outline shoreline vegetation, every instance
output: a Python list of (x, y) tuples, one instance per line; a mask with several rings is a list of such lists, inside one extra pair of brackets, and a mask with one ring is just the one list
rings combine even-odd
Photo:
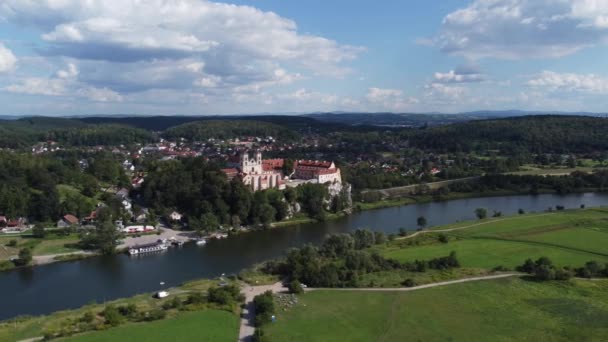
[[(516, 291), (521, 287), (532, 292), (565, 289), (568, 295), (577, 300), (583, 300), (578, 294), (594, 285), (593, 293), (599, 300), (594, 305), (608, 308), (608, 301), (598, 296), (608, 285), (608, 270), (608, 253), (605, 248), (608, 238), (608, 208), (587, 208), (562, 210), (543, 213), (518, 214), (496, 218), (483, 218), (436, 227), (400, 237), (360, 230), (349, 234), (332, 235), (319, 247), (309, 246), (291, 250), (285, 258), (272, 260), (243, 271), (237, 276), (195, 280), (165, 290), (172, 294), (166, 299), (154, 299), (152, 292), (36, 317), (23, 316), (0, 322), (0, 340), (18, 340), (41, 336), (52, 338), (74, 334), (74, 341), (100, 340), (99, 336), (116, 336), (116, 331), (141, 334), (142, 326), (147, 324), (153, 331), (157, 324), (172, 326), (198, 312), (226, 311), (225, 320), (236, 321), (241, 309), (238, 300), (229, 301), (231, 305), (217, 304), (210, 289), (236, 286), (273, 284), (282, 279), (316, 289), (310, 294), (305, 291), (297, 295), (306, 306), (292, 305), (279, 313), (278, 325), (264, 325), (261, 333), (272, 338), (293, 330), (280, 325), (298, 321), (298, 312), (310, 312), (308, 307), (317, 308), (318, 303), (307, 302), (309, 298), (324, 297), (326, 302), (332, 303), (334, 296), (362, 296), (373, 301), (370, 296), (386, 296), (375, 290), (411, 287), (482, 276), (511, 274), (515, 271), (522, 275), (515, 278), (467, 284), (449, 285), (451, 289), (475, 288), (488, 294), (494, 291)], [(450, 293), (452, 291), (425, 289), (408, 294), (401, 292), (393, 296), (426, 296), (430, 293)], [(220, 335), (235, 338), (237, 323), (226, 323)], [(115, 329), (108, 317), (108, 306), (122, 312)], [(338, 306), (334, 314), (347, 315), (351, 307), (344, 303)], [(488, 310), (500, 304), (501, 298), (488, 298)], [(343, 290), (338, 293), (324, 288), (343, 288), (360, 289), (356, 291)], [(426, 312), (427, 307), (412, 307), (418, 312)], [(579, 311), (567, 314), (570, 318), (577, 319)], [(382, 307), (376, 307), (375, 314), (382, 315)], [(448, 304), (452, 297), (448, 296), (440, 302)], [(201, 300), (198, 305), (191, 305), (197, 297)], [(82, 330), (70, 328), (75, 325), (87, 328)], [(583, 279), (600, 279), (587, 283)], [(151, 315), (156, 319), (145, 319)]]
[[(428, 203), (437, 202), (443, 202), (463, 199), (467, 199), (491, 197), (534, 195), (524, 191), (504, 190), (491, 190), (493, 191), (473, 192), (451, 192), (438, 198), (437, 196), (429, 195), (417, 195), (405, 196), (400, 198), (380, 200), (373, 202), (354, 202), (351, 210), (334, 213), (327, 213), (323, 221), (329, 221), (342, 218), (357, 212)], [(32, 264), (24, 266), (17, 266), (7, 260), (0, 261), (0, 272), (8, 271), (22, 268), (42, 266), (58, 262), (67, 262), (78, 261), (93, 257), (100, 256), (100, 254), (91, 251), (81, 250), (74, 250), (66, 253), (46, 254), (39, 255), (34, 253), (33, 257), (35, 262)], [(269, 228), (257, 228), (242, 230), (231, 232), (233, 234), (243, 234), (252, 233), (262, 229), (273, 229), (286, 228), (303, 224), (307, 224), (323, 222), (313, 218), (303, 216), (272, 223)], [(585, 189), (578, 189), (570, 193), (580, 193), (599, 192), (598, 188), (589, 188)], [(540, 189), (537, 194), (558, 194), (558, 191), (547, 189)], [(22, 234), (18, 236), (0, 236), (0, 243), (12, 237), (16, 237), (27, 236)], [(126, 249), (122, 250), (117, 250), (116, 254), (124, 253)]]

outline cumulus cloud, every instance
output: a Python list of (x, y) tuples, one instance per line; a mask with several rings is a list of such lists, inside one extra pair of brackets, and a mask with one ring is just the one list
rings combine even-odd
[(122, 101), (122, 96), (118, 93), (105, 87), (99, 88), (82, 83), (78, 79), (78, 68), (73, 63), (69, 63), (65, 69), (59, 70), (51, 78), (29, 77), (23, 79), (18, 83), (6, 86), (1, 90), (19, 94), (73, 97), (84, 98), (96, 102), (117, 102)]
[(324, 37), (297, 33), (297, 24), (272, 12), (265, 12), (250, 6), (240, 6), (201, 0), (68, 0), (56, 1), (48, 0), (38, 1), (6, 0), (0, 7), (0, 18), (29, 25), (42, 31), (42, 38), (47, 41), (55, 52), (74, 57), (108, 60), (134, 60), (197, 55), (220, 55), (228, 62), (232, 56), (245, 56), (249, 58), (294, 61), (312, 68), (316, 65), (331, 65), (355, 58), (362, 48), (340, 44)]
[(434, 75), (434, 82), (441, 83), (472, 83), (481, 82), (485, 80), (484, 74), (478, 73), (470, 73), (462, 72), (458, 70), (450, 70), (449, 72), (445, 73), (436, 72)]
[[(54, 96), (64, 96), (68, 93), (95, 101), (115, 101), (148, 98), (148, 94), (163, 93), (167, 96), (155, 96), (166, 101), (214, 101), (223, 103), (233, 101), (255, 101), (257, 96), (264, 103), (273, 103), (274, 97), (264, 92), (270, 88), (278, 88), (315, 76), (341, 77), (350, 72), (348, 62), (356, 58), (365, 48), (343, 44), (321, 36), (301, 33), (293, 20), (249, 6), (234, 5), (204, 0), (15, 0), (0, 1), (0, 20), (37, 31), (43, 43), (36, 51), (54, 63), (56, 72), (48, 78), (23, 76), (11, 85), (4, 87), (4, 91)], [(67, 59), (71, 64), (58, 66)], [(0, 68), (3, 59), (0, 48)], [(182, 97), (174, 95), (179, 93), (188, 94)]]
[(595, 94), (608, 94), (608, 79), (592, 74), (560, 73), (550, 71), (544, 71), (526, 82), (527, 85), (534, 88), (543, 89), (550, 91), (558, 91), (577, 92)]
[(1, 43), (0, 44), (0, 73), (9, 71), (13, 69), (17, 62), (17, 59), (11, 50), (10, 50), (5, 46)]
[(489, 57), (505, 59), (540, 58), (551, 58), (560, 57), (574, 53), (584, 48), (603, 43), (608, 39), (608, 2), (600, 0), (476, 0), (468, 6), (448, 14), (443, 20), (440, 34), (433, 39), (434, 44), (446, 53), (460, 55), (473, 59)]

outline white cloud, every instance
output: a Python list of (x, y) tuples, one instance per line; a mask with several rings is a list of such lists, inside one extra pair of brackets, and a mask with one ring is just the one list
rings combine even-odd
[(572, 54), (584, 48), (604, 43), (608, 38), (608, 1), (600, 0), (475, 0), (468, 6), (448, 14), (443, 21), (440, 33), (434, 40), (435, 45), (447, 53), (461, 55), (471, 59), (490, 57), (505, 59), (540, 58), (554, 58)]
[(19, 93), (32, 95), (36, 95), (59, 96), (64, 95), (68, 92), (67, 87), (67, 83), (65, 80), (57, 78), (50, 79), (42, 78), (25, 78), (21, 83), (10, 85), (4, 88), (4, 90), (14, 93)]
[(117, 102), (122, 101), (122, 96), (118, 93), (110, 89), (104, 87), (100, 88), (84, 84), (77, 79), (79, 73), (77, 67), (72, 63), (68, 63), (66, 70), (58, 70), (53, 77), (48, 78), (32, 77), (21, 79), (19, 83), (13, 84), (0, 89), (12, 93), (33, 95), (58, 96), (85, 98), (95, 102)]
[(74, 63), (69, 63), (67, 67), (67, 70), (59, 70), (56, 74), (58, 78), (64, 79), (68, 79), (76, 77), (79, 73), (78, 69)]
[[(56, 71), (46, 79), (40, 77), (40, 72), (19, 79), (3, 90), (8, 91), (46, 95), (64, 94), (59, 87), (86, 89), (73, 95), (105, 101), (139, 99), (136, 93), (167, 93), (171, 96), (161, 97), (167, 104), (184, 98), (173, 96), (175, 92), (189, 94), (184, 102), (193, 98), (228, 103), (235, 99), (242, 102), (257, 96), (264, 99), (263, 103), (273, 103), (274, 99), (266, 90), (292, 84), (301, 80), (317, 76), (342, 77), (350, 71), (347, 63), (357, 57), (365, 48), (341, 44), (328, 38), (299, 32), (295, 21), (248, 6), (241, 6), (203, 0), (5, 0), (0, 2), (0, 20), (38, 31), (45, 47), (39, 49)], [(51, 85), (50, 90), (44, 90), (43, 84)], [(58, 66), (67, 60), (72, 64)]]
[[(6, 0), (0, 7), (0, 18), (10, 21), (28, 24), (41, 30), (43, 38), (58, 52), (76, 57), (86, 54), (87, 58), (108, 60), (125, 59), (135, 60), (178, 56), (205, 55), (211, 54), (220, 56), (226, 63), (236, 56), (277, 61), (291, 61), (318, 70), (355, 58), (362, 48), (340, 44), (324, 37), (298, 33), (296, 23), (271, 12), (265, 12), (250, 6), (240, 6), (201, 0), (89, 0), (84, 2), (80, 0), (52, 0), (38, 1)], [(102, 47), (113, 47), (110, 52)]]
[(592, 74), (560, 73), (550, 71), (544, 71), (526, 82), (527, 85), (534, 88), (543, 89), (550, 91), (555, 91), (578, 92), (594, 94), (608, 94), (608, 79)]
[(5, 72), (12, 70), (15, 66), (17, 62), (17, 59), (11, 50), (10, 50), (1, 43), (0, 44), (0, 73)]
[(434, 82), (441, 83), (468, 83), (481, 82), (485, 80), (484, 75), (477, 73), (462, 73), (458, 71), (450, 70), (449, 72), (445, 73), (436, 72), (434, 75)]

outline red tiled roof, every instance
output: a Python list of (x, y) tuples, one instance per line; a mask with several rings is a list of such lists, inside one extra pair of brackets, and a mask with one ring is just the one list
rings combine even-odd
[(71, 224), (77, 224), (79, 222), (78, 218), (73, 215), (69, 214), (65, 215), (64, 214), (63, 218), (65, 221)]

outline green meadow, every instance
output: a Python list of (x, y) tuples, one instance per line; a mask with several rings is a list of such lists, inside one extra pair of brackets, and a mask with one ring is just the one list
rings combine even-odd
[(214, 310), (208, 310), (199, 312), (192, 312), (181, 314), (173, 318), (150, 323), (140, 323), (128, 324), (120, 327), (99, 332), (94, 332), (66, 339), (63, 341), (78, 342), (91, 342), (114, 341), (118, 342), (143, 341), (149, 342), (184, 341), (205, 341), (232, 342), (238, 340), (239, 321), (239, 317), (232, 313), (226, 311)]
[(518, 339), (529, 341), (599, 341), (608, 339), (608, 280), (594, 281), (581, 280), (541, 283), (514, 278), (465, 283), (408, 292), (314, 291), (300, 296), (298, 306), (277, 313), (277, 321), (264, 329), (266, 341), (479, 341), (510, 341)]
[[(593, 260), (604, 263), (608, 262), (608, 209), (587, 209), (585, 210), (559, 211), (550, 213), (534, 214), (488, 219), (476, 222), (469, 222), (434, 228), (434, 230), (411, 238), (398, 239), (375, 249), (384, 256), (404, 262), (427, 259), (444, 256), (455, 250), (462, 267), (469, 268), (491, 269), (498, 266), (514, 268), (528, 258), (536, 259), (542, 256), (549, 257), (556, 265), (578, 267), (588, 261)], [(438, 239), (440, 233), (448, 237), (448, 243), (441, 243)]]

